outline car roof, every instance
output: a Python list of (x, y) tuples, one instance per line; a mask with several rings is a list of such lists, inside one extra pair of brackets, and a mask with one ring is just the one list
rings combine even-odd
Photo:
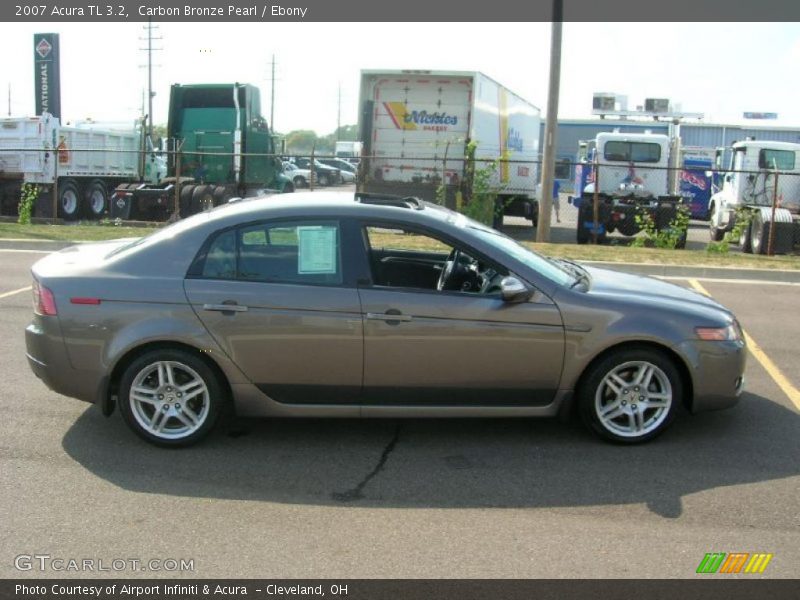
[[(196, 226), (216, 229), (250, 221), (275, 218), (320, 216), (324, 217), (347, 216), (397, 220), (420, 223), (432, 220), (451, 223), (463, 216), (442, 206), (426, 202), (421, 202), (421, 210), (411, 207), (369, 203), (364, 201), (357, 202), (355, 193), (341, 191), (317, 191), (313, 192), (297, 192), (289, 194), (275, 194), (232, 202), (201, 214)], [(397, 202), (402, 202), (403, 196), (395, 196)], [(382, 195), (375, 195), (376, 199)]]

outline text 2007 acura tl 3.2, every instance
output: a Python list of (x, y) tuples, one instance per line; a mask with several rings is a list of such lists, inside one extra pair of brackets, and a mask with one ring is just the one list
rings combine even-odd
[(226, 407), (242, 416), (387, 417), (523, 417), (564, 415), (574, 401), (585, 423), (600, 436), (618, 442), (644, 442), (663, 431), (683, 405), (693, 412), (733, 406), (742, 392), (746, 348), (735, 315), (711, 299), (673, 284), (542, 257), (498, 232), (441, 207), (412, 198), (319, 192), (238, 202), (190, 217), (142, 239), (78, 245), (50, 255), (33, 266), (34, 318), (26, 330), (27, 352), (32, 371), (58, 393), (99, 404), (107, 416), (118, 406), (127, 424), (145, 440), (165, 446), (187, 445), (207, 435)]

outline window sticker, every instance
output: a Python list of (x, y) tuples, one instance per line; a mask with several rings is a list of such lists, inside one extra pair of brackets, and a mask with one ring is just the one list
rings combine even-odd
[(335, 274), (337, 270), (337, 226), (305, 226), (297, 228), (298, 238), (298, 274)]

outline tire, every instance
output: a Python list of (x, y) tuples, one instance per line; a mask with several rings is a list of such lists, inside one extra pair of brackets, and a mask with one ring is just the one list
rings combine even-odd
[(764, 222), (761, 211), (754, 212), (750, 227), (751, 245), (753, 254), (766, 254), (768, 249), (769, 235), (769, 223)]
[(228, 197), (228, 192), (226, 187), (222, 185), (218, 185), (213, 188), (213, 200), (214, 206), (218, 206), (224, 204)]
[(58, 188), (58, 216), (67, 221), (75, 221), (81, 216), (81, 197), (77, 183), (74, 180), (68, 179), (59, 183)]
[[(119, 393), (120, 410), (127, 425), (141, 438), (155, 445), (165, 447), (186, 447), (198, 442), (209, 434), (218, 419), (226, 399), (219, 378), (204, 360), (186, 351), (174, 349), (152, 350), (134, 360), (125, 370), (121, 379)], [(169, 376), (175, 384), (171, 386)]]
[(284, 187), (281, 193), (294, 193), (295, 189), (294, 184), (290, 182), (286, 182), (288, 183), (285, 183)]
[(179, 203), (180, 217), (185, 218), (192, 214), (192, 197), (196, 186), (192, 184), (183, 184), (180, 189)]
[(305, 178), (301, 176), (297, 175), (293, 180), (295, 187), (299, 189), (299, 188), (303, 188), (308, 186), (308, 184)]
[(752, 224), (748, 222), (747, 226), (742, 228), (739, 239), (739, 243), (742, 253), (753, 253), (752, 238), (752, 232), (751, 230)]
[(324, 173), (323, 174), (319, 174), (317, 178), (318, 184), (323, 187), (329, 186), (330, 184), (330, 179), (328, 175)]
[(576, 240), (578, 244), (583, 245), (589, 243), (590, 235), (586, 227), (584, 227), (584, 222), (579, 214), (576, 233)]
[(191, 208), (191, 214), (195, 214), (209, 210), (214, 208), (214, 202), (213, 187), (208, 185), (197, 185), (192, 193)]
[[(583, 420), (589, 429), (604, 439), (625, 444), (641, 443), (656, 437), (670, 425), (682, 401), (683, 383), (679, 372), (671, 359), (658, 350), (645, 347), (631, 347), (615, 351), (590, 366), (584, 375), (578, 393), (578, 406)], [(649, 382), (646, 387), (637, 383), (637, 378), (643, 378)]]
[(102, 218), (107, 212), (109, 205), (109, 197), (107, 185), (100, 179), (91, 181), (84, 192), (84, 203), (83, 214), (94, 220)]
[(709, 228), (710, 240), (714, 242), (718, 242), (722, 240), (725, 234), (724, 230), (720, 230), (713, 226), (713, 214), (714, 210), (713, 205), (709, 211)]
[(675, 249), (685, 249), (686, 247), (688, 236), (688, 229), (684, 229), (681, 234), (676, 243)]

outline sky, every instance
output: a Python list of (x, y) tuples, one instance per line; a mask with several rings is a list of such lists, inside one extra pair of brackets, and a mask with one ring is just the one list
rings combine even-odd
[[(270, 60), (276, 58), (275, 126), (277, 130), (312, 129), (323, 135), (334, 131), (337, 121), (337, 89), (341, 86), (341, 124), (351, 124), (357, 121), (359, 73), (361, 69), (428, 69), (481, 71), (544, 110), (547, 98), (550, 36), (550, 23), (161, 23), (156, 31), (160, 51), (154, 54), (154, 123), (166, 123), (169, 86), (173, 83), (247, 82), (261, 87), (263, 114), (270, 115)], [(800, 23), (564, 23), (559, 118), (591, 118), (592, 92), (610, 92), (627, 95), (630, 109), (643, 102), (645, 97), (664, 97), (681, 106), (682, 111), (704, 113), (706, 122), (800, 126)], [(140, 114), (146, 78), (143, 23), (1, 23), (0, 56), (4, 57), (0, 75), (0, 115), (8, 115), (7, 89), (11, 86), (11, 116), (26, 116), (34, 114), (33, 33), (42, 32), (60, 33), (63, 122), (89, 118), (105, 122), (130, 123)], [(779, 121), (743, 121), (742, 112), (778, 112)]]

